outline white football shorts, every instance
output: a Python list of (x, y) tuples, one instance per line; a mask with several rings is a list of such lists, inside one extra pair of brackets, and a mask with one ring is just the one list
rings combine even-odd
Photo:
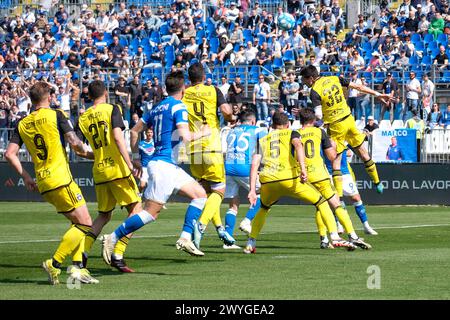
[(359, 194), (356, 183), (353, 179), (352, 175), (350, 174), (345, 174), (342, 176), (343, 182), (343, 195), (346, 196), (353, 196)]
[[(241, 187), (248, 191), (250, 190), (250, 178), (248, 177), (236, 176), (231, 176), (227, 175), (226, 178), (226, 189), (225, 193), (224, 198), (229, 199), (238, 196), (239, 192), (239, 187)], [(256, 190), (258, 194), (260, 187), (259, 177), (256, 182)]]
[(144, 198), (161, 204), (165, 204), (172, 194), (176, 194), (180, 189), (190, 183), (196, 182), (195, 180), (181, 168), (176, 165), (160, 160), (150, 161), (147, 167), (149, 181), (144, 193)]

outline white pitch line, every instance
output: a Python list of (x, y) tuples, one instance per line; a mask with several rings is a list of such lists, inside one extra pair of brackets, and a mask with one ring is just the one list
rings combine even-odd
[[(433, 227), (450, 226), (450, 224), (426, 224), (422, 225), (418, 225), (396, 226), (390, 226), (376, 227), (377, 230), (382, 229), (405, 229), (414, 228)], [(41, 240), (26, 240), (4, 241), (0, 241), (0, 244), (7, 244), (28, 243), (37, 243), (54, 242), (58, 242), (62, 239), (55, 239)], [(166, 234), (164, 235), (160, 235), (138, 236), (134, 236), (133, 239), (161, 238), (174, 237), (179, 236), (176, 234)], [(307, 231), (299, 231), (285, 232), (288, 233), (313, 233), (318, 230), (309, 230)], [(270, 234), (274, 234), (285, 233), (283, 232), (265, 232), (261, 233), (267, 235)], [(204, 235), (208, 237), (212, 237), (215, 235)], [(356, 230), (362, 230), (361, 228)]]

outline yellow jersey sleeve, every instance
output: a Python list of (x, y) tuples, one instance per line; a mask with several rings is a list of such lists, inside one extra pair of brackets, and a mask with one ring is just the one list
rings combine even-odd
[(213, 86), (208, 86), (200, 84), (187, 88), (182, 101), (187, 106), (190, 132), (199, 132), (203, 124), (208, 124), (212, 132), (210, 136), (191, 142), (188, 150), (190, 154), (200, 152), (221, 152), (220, 126), (220, 122), (218, 114), (220, 105), (224, 104), (226, 102), (220, 90)]
[(345, 80), (335, 76), (329, 76), (327, 77), (322, 77), (317, 80), (311, 88), (310, 97), (314, 108), (318, 106), (322, 106), (323, 119), (325, 124), (328, 124), (336, 122), (351, 114), (351, 111), (347, 104), (342, 86), (343, 84), (348, 86), (348, 82)]
[(120, 110), (117, 106), (105, 103), (97, 105), (88, 109), (79, 119), (78, 126), (83, 135), (88, 141), (93, 151), (94, 155), (93, 177), (96, 184), (100, 184), (130, 176), (131, 172), (121, 154), (114, 138), (113, 131), (114, 128), (125, 128)]
[(17, 127), (17, 132), (20, 138), (18, 142), (25, 144), (34, 164), (36, 180), (40, 193), (44, 193), (68, 184), (72, 181), (72, 177), (69, 166), (65, 147), (64, 134), (73, 131), (72, 125), (62, 112), (53, 110), (48, 108), (43, 108), (35, 111), (20, 121)]

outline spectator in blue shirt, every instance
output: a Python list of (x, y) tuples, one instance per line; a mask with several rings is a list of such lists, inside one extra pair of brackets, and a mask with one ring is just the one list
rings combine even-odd
[(391, 144), (388, 148), (386, 155), (386, 160), (394, 160), (398, 161), (400, 160), (404, 160), (404, 156), (402, 151), (400, 147), (398, 146), (396, 137), (394, 135), (391, 139)]

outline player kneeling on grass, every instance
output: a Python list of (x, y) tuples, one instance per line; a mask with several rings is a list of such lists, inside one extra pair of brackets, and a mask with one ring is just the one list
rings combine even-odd
[[(366, 210), (358, 190), (354, 173), (348, 161), (346, 156), (343, 155), (341, 162), (341, 167), (343, 182), (343, 196), (348, 198), (352, 201), (355, 211), (363, 225), (364, 231), (366, 234), (373, 235), (378, 235), (378, 233), (370, 226), (367, 215)], [(332, 174), (332, 165), (326, 156), (325, 159), (325, 163), (329, 173), (331, 177)], [(345, 206), (345, 202), (341, 199), (342, 206)], [(338, 233), (339, 231), (339, 224), (338, 226)], [(351, 152), (349, 149), (347, 152)]]
[(275, 112), (272, 121), (273, 130), (258, 140), (257, 150), (252, 159), (250, 178), (250, 189), (248, 197), (251, 204), (255, 205), (257, 200), (256, 185), (258, 169), (262, 164), (262, 169), (259, 176), (261, 185), (261, 207), (252, 222), (252, 229), (243, 253), (254, 253), (256, 249), (256, 239), (262, 228), (272, 205), (276, 203), (281, 197), (286, 196), (301, 200), (316, 207), (330, 232), (331, 242), (334, 247), (346, 247), (353, 251), (357, 246), (340, 238), (337, 232), (337, 227), (331, 210), (327, 202), (313, 186), (307, 182), (308, 178), (303, 147), (299, 133), (290, 129), (288, 116), (283, 113)]
[[(147, 224), (155, 221), (164, 205), (173, 193), (177, 193), (186, 196), (192, 200), (187, 209), (185, 224), (191, 228), (183, 231), (182, 235), (176, 244), (177, 249), (185, 251), (192, 255), (203, 256), (203, 252), (197, 249), (191, 240), (192, 228), (192, 220), (199, 217), (205, 205), (207, 196), (205, 190), (189, 175), (175, 163), (177, 147), (180, 141), (189, 142), (210, 135), (210, 128), (204, 125), (201, 131), (195, 133), (189, 132), (187, 108), (181, 100), (185, 91), (184, 76), (181, 71), (169, 73), (165, 82), (167, 92), (170, 96), (163, 100), (141, 119), (132, 129), (130, 135), (131, 147), (134, 154), (133, 158), (137, 157), (138, 147), (137, 143), (139, 134), (148, 127), (153, 127), (154, 133), (155, 151), (147, 167), (149, 178), (149, 182), (144, 192), (145, 203), (143, 211), (127, 219), (112, 233), (103, 237), (103, 258), (107, 261), (111, 261), (114, 246), (122, 237), (135, 231)], [(138, 170), (137, 175), (141, 174), (140, 159), (134, 159), (134, 164)]]
[[(313, 185), (328, 202), (335, 215), (336, 215), (348, 234), (350, 243), (363, 249), (369, 249), (372, 247), (362, 239), (357, 236), (347, 211), (341, 204), (335, 189), (332, 184), (321, 153), (332, 162), (336, 157), (336, 150), (334, 144), (323, 129), (314, 126), (316, 118), (314, 111), (308, 108), (304, 108), (299, 111), (302, 128), (298, 130), (304, 147), (305, 159), (309, 182)], [(320, 248), (325, 248), (332, 247), (328, 240), (326, 227), (319, 212), (315, 215), (321, 241)]]
[[(86, 266), (88, 255), (93, 244), (103, 228), (109, 221), (117, 203), (127, 209), (129, 216), (142, 211), (141, 200), (136, 182), (132, 175), (133, 167), (126, 146), (123, 133), (125, 126), (123, 120), (121, 109), (118, 105), (107, 104), (107, 90), (102, 80), (91, 81), (88, 87), (88, 94), (94, 103), (79, 119), (76, 129), (78, 136), (86, 138), (93, 150), (94, 155), (93, 174), (99, 214), (93, 223), (92, 231), (88, 232), (85, 241), (84, 262)], [(118, 241), (114, 249), (114, 256), (110, 265), (125, 273), (134, 272), (134, 270), (128, 267), (123, 257), (131, 235), (127, 234)]]
[[(94, 279), (82, 263), (82, 256), (86, 234), (91, 232), (92, 221), (83, 196), (78, 186), (73, 180), (69, 166), (64, 141), (68, 142), (73, 150), (80, 156), (88, 157), (92, 159), (93, 155), (76, 135), (70, 122), (62, 111), (50, 109), (50, 86), (43, 82), (37, 82), (31, 87), (29, 95), (35, 110), (20, 121), (15, 130), (5, 153), (6, 158), (16, 171), (24, 180), (25, 185), (29, 191), (39, 191), (44, 199), (55, 207), (57, 211), (70, 220), (72, 224), (65, 234), (52, 258), (43, 262), (42, 266), (48, 275), (49, 282), (54, 285), (59, 284), (59, 278), (62, 264), (67, 256), (71, 255), (73, 263), (67, 270), (70, 277), (84, 283), (98, 283), (98, 280)], [(24, 142), (34, 164), (37, 185), (30, 175), (23, 167), (18, 156), (19, 149)]]
[[(225, 157), (226, 184), (225, 199), (231, 199), (228, 210), (225, 217), (225, 230), (233, 237), (234, 228), (239, 207), (239, 188), (242, 187), (248, 191), (250, 187), (249, 180), (252, 156), (255, 151), (257, 141), (260, 136), (267, 134), (266, 129), (256, 126), (256, 118), (255, 113), (250, 110), (240, 115), (240, 123), (231, 130), (227, 137), (227, 149)], [(250, 207), (245, 217), (240, 224), (239, 228), (248, 235), (251, 231), (251, 221), (260, 207), (259, 195), (256, 205)], [(237, 246), (223, 244), (223, 249), (241, 249)], [(259, 193), (259, 181), (257, 181), (257, 190)]]

